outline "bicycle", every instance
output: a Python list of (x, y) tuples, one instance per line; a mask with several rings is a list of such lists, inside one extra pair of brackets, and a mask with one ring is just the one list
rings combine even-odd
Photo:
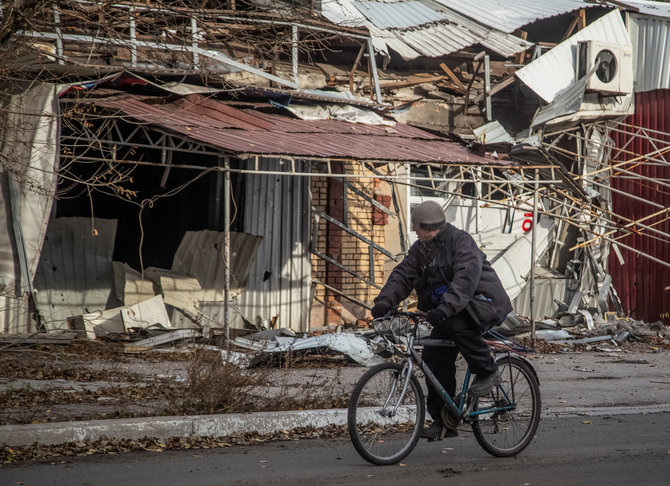
[(503, 381), (485, 396), (468, 396), (471, 379), (470, 370), (466, 370), (460, 394), (452, 399), (422, 360), (418, 350), (425, 345), (455, 346), (451, 340), (418, 338), (418, 329), (424, 313), (392, 311), (391, 315), (405, 317), (409, 330), (405, 347), (389, 341), (393, 356), (397, 360), (379, 364), (365, 372), (354, 387), (348, 406), (348, 430), (354, 448), (367, 461), (376, 465), (396, 464), (410, 454), (418, 442), (425, 418), (425, 400), (423, 390), (414, 370), (417, 365), (427, 377), (427, 381), (443, 399), (442, 422), (453, 428), (462, 423), (469, 423), (477, 441), (486, 452), (497, 457), (515, 456), (527, 447), (533, 439), (540, 420), (540, 397), (539, 380), (533, 366), (524, 358), (530, 350), (490, 330), (485, 335), (485, 339), (494, 353)]

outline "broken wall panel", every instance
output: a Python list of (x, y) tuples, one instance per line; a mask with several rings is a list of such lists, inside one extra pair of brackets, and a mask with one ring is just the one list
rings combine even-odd
[[(225, 271), (224, 253), (225, 243), (225, 233), (209, 230), (201, 231), (187, 231), (184, 236), (174, 256), (172, 270), (189, 274), (197, 278), (202, 288), (201, 301), (224, 301)], [(257, 250), (263, 238), (262, 236), (235, 232), (230, 232), (230, 267), (229, 298), (232, 299), (245, 289), (250, 270), (256, 257)]]
[(197, 278), (191, 275), (181, 272), (151, 267), (147, 267), (144, 273), (146, 277), (155, 283), (160, 292), (165, 303), (184, 312), (194, 320), (199, 313), (199, 303), (202, 299), (203, 295), (203, 291)]
[(125, 330), (128, 331), (133, 328), (148, 328), (152, 327), (160, 329), (168, 329), (173, 327), (167, 312), (163, 298), (160, 294), (149, 299), (131, 306), (124, 307), (119, 310), (122, 317)]
[[(552, 272), (545, 268), (536, 268), (537, 275), (534, 282), (533, 295), (533, 313), (535, 319), (540, 320), (545, 318), (554, 317), (557, 311), (568, 309), (562, 309), (556, 301), (565, 303), (566, 299), (570, 294), (567, 283), (568, 281), (565, 277), (559, 274), (554, 274), (552, 277)], [(530, 303), (530, 284), (522, 289), (520, 293), (512, 302), (514, 310), (518, 315), (530, 318), (531, 314)]]
[(46, 232), (56, 186), (58, 119), (56, 115), (55, 86), (37, 82), (28, 86), (6, 87), (0, 101), (0, 290), (7, 295), (21, 298), (22, 292), (32, 292), (32, 283), (39, 261), (42, 242)]
[(112, 265), (112, 256), (117, 224), (117, 220), (82, 218), (58, 218), (50, 220), (34, 282), (36, 291), (35, 303), (46, 330), (67, 329), (67, 318), (97, 310), (103, 310), (114, 305), (114, 279)]
[[(531, 269), (531, 257), (532, 235), (527, 235), (518, 239), (505, 251), (504, 255), (495, 261), (492, 266), (497, 273), (510, 298), (514, 299), (520, 294), (522, 289), (527, 285), (527, 279)], [(541, 217), (535, 226), (536, 236), (536, 259), (544, 253), (549, 246), (553, 238), (554, 221), (546, 217)]]
[(126, 330), (121, 313), (121, 307), (98, 311), (74, 317), (70, 319), (70, 325), (71, 329), (78, 332), (78, 337), (86, 337), (87, 339), (94, 340), (101, 336), (111, 333), (122, 335)]
[(154, 296), (157, 292), (156, 284), (147, 278), (142, 278), (142, 274), (125, 263), (117, 262), (113, 262), (115, 296), (119, 304), (127, 306), (141, 302)]

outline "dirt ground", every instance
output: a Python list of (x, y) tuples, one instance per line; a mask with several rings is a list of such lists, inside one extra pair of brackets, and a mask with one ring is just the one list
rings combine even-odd
[(343, 407), (345, 390), (338, 385), (340, 370), (349, 366), (343, 356), (306, 356), (275, 365), (271, 363), (251, 369), (242, 369), (224, 361), (218, 352), (190, 347), (172, 351), (161, 350), (126, 354), (120, 348), (84, 340), (74, 340), (65, 345), (15, 346), (5, 347), (0, 355), (0, 425), (170, 415), (244, 412)]

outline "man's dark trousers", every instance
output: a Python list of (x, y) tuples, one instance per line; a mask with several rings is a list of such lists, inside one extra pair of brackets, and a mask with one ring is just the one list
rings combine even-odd
[[(497, 365), (492, 357), (488, 346), (482, 337), (481, 331), (475, 322), (465, 310), (434, 327), (429, 337), (439, 339), (452, 339), (456, 346), (425, 346), (422, 355), (425, 362), (448, 394), (453, 398), (456, 393), (456, 367), (455, 362), (459, 351), (467, 362), (473, 375), (487, 376), (497, 370)], [(435, 421), (440, 419), (443, 402), (436, 392), (428, 384), (427, 411)]]

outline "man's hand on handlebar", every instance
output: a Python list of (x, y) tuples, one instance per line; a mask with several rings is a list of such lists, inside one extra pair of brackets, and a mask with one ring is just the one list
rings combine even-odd
[(391, 304), (385, 301), (380, 301), (373, 306), (371, 310), (372, 317), (376, 319), (384, 316), (388, 314), (392, 307)]

